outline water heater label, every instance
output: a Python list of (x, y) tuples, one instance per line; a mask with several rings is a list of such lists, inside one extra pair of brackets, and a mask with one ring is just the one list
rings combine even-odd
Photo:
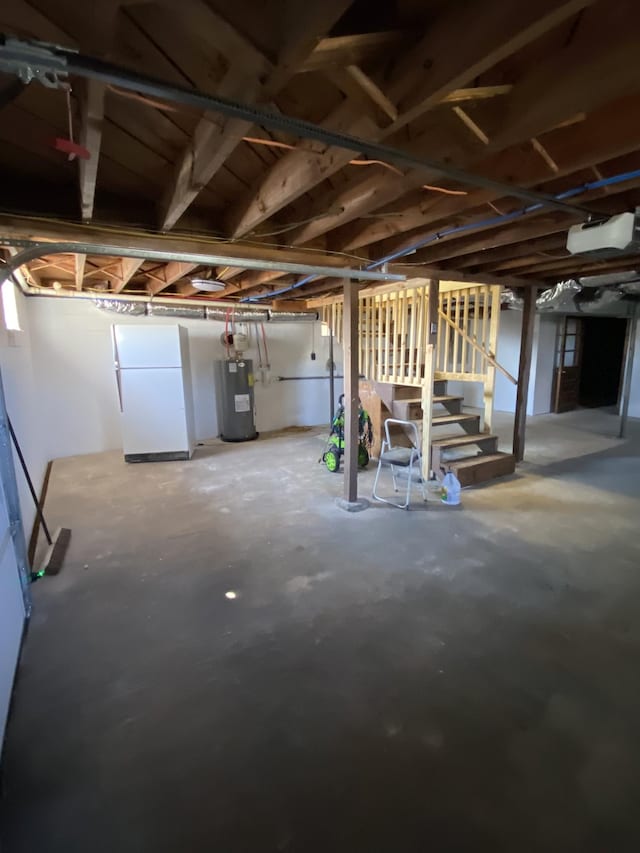
[(229, 372), (232, 373), (237, 373), (237, 363), (235, 362), (229, 362), (228, 364)]
[(246, 412), (250, 411), (250, 394), (234, 394), (235, 405), (235, 409), (236, 413)]

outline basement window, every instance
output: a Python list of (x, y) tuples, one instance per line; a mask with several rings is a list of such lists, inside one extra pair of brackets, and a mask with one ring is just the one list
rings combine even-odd
[(2, 285), (2, 289), (1, 294), (5, 328), (9, 331), (21, 331), (19, 319), (17, 303), (14, 283), (11, 279), (7, 279)]

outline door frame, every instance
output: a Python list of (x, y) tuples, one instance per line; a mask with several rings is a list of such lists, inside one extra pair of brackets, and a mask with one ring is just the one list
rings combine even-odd
[[(561, 324), (558, 329), (554, 359), (554, 370), (552, 390), (551, 410), (553, 414), (574, 409), (559, 409), (562, 385), (561, 381), (562, 371), (568, 369), (576, 369), (579, 375), (582, 363), (582, 355), (584, 335), (583, 318), (573, 315), (564, 315), (561, 319)], [(568, 337), (575, 337), (576, 343), (574, 350), (567, 350), (566, 343)], [(567, 326), (570, 321), (576, 322), (576, 332), (567, 334)], [(574, 364), (570, 365), (565, 364), (566, 355), (570, 352), (574, 353)]]

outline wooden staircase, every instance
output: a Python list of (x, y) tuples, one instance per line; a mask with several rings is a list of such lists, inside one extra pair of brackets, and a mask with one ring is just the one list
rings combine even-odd
[[(513, 473), (515, 469), (515, 459), (512, 454), (497, 451), (498, 436), (480, 431), (480, 415), (463, 412), (464, 397), (447, 394), (447, 381), (435, 381), (434, 386), (433, 407), (431, 415), (432, 432), (431, 449), (431, 470), (438, 471), (442, 467), (453, 470), (463, 486), (473, 485)], [(375, 436), (373, 455), (377, 455), (381, 440), (385, 418), (392, 417), (404, 420), (415, 421), (420, 434), (422, 430), (423, 414), (421, 399), (416, 388), (397, 384), (364, 381), (359, 384), (362, 403), (372, 417)], [(396, 429), (396, 440), (401, 438)]]

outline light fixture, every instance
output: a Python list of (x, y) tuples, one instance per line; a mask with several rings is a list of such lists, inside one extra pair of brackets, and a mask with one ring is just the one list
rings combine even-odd
[(193, 287), (201, 291), (212, 292), (218, 292), (224, 289), (226, 285), (225, 282), (218, 281), (213, 279), (200, 278), (196, 277), (190, 279), (190, 282)]

